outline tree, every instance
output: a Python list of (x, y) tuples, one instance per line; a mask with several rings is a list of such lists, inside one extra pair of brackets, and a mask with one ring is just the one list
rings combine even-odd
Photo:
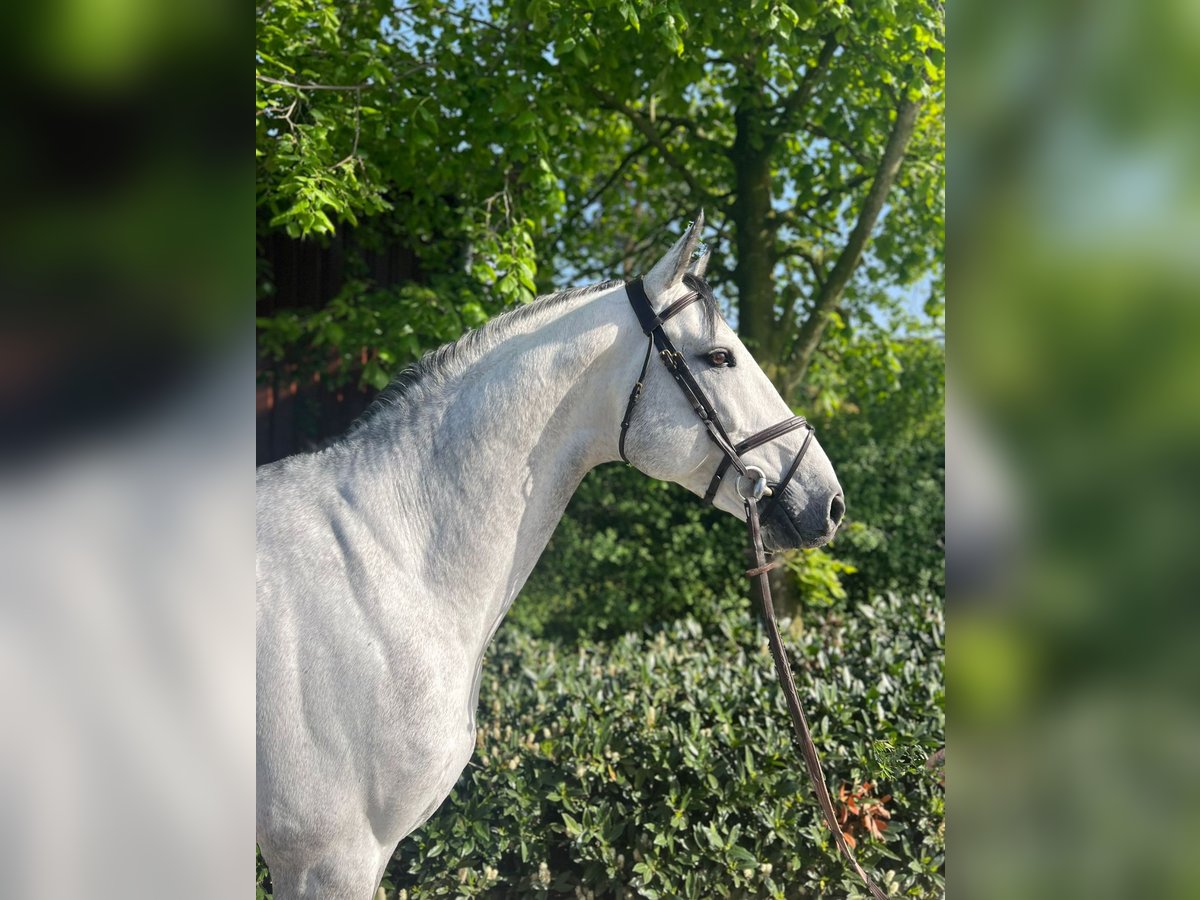
[[(564, 46), (580, 31), (589, 50), (579, 57), (580, 42), (559, 60), (563, 80), (628, 122), (633, 134), (624, 160), (648, 156), (641, 172), (619, 182), (635, 208), (651, 209), (647, 232), (703, 202), (733, 233), (735, 253), (717, 256), (717, 272), (736, 288), (739, 330), (786, 394), (794, 395), (835, 309), (850, 292), (856, 301), (880, 301), (879, 286), (908, 284), (923, 274), (940, 271), (943, 216), (942, 89), (943, 75), (942, 12), (937, 6), (921, 3), (864, 5), (703, 4), (685, 14), (674, 4), (651, 5), (640, 18), (630, 3), (614, 4), (621, 16), (604, 19), (585, 8), (554, 23)], [(619, 199), (595, 218), (617, 234), (629, 228)], [(873, 232), (878, 231), (869, 286), (852, 284)], [(614, 25), (622, 19), (643, 37), (634, 39)], [(661, 67), (646, 63), (665, 54), (675, 56)], [(604, 197), (586, 193), (583, 203)]]
[[(539, 261), (582, 279), (634, 273), (662, 248), (663, 234), (703, 206), (733, 246), (715, 254), (710, 276), (736, 292), (737, 327), (781, 388), (793, 399), (835, 311), (856, 312), (895, 305), (891, 288), (929, 280), (931, 315), (940, 316), (944, 207), (942, 8), (929, 0), (862, 3), (711, 3), (523, 0), (443, 6), (427, 2), (396, 8), (376, 1), (337, 5), (321, 0), (282, 0), (259, 7), (257, 82), (259, 201), (266, 227), (286, 227), (296, 235), (317, 235), (387, 208), (444, 271), (464, 274), (457, 286), (487, 313), (551, 286)], [(464, 259), (444, 249), (467, 246)]]

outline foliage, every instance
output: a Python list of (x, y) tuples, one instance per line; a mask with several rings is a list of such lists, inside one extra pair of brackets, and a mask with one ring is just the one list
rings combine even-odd
[(261, 852), (256, 849), (256, 885), (255, 900), (266, 900), (272, 896), (270, 875), (262, 858)]
[[(380, 390), (403, 368), (425, 352), (451, 342), (505, 310), (534, 299), (536, 266), (529, 222), (515, 222), (501, 234), (471, 228), (468, 222), (446, 223), (436, 241), (426, 243), (391, 225), (374, 221), (370, 228), (353, 231), (356, 239), (345, 259), (346, 280), (336, 295), (319, 309), (284, 309), (256, 319), (259, 352), (267, 359), (295, 366), (303, 373), (319, 372), (329, 384), (341, 384), (354, 373), (363, 384)], [(376, 247), (385, 238), (413, 251), (420, 271), (431, 273), (422, 280), (384, 286), (375, 282), (361, 249)], [(273, 275), (265, 264), (260, 270), (257, 288), (260, 298), (275, 292)]]
[[(535, 36), (552, 50), (563, 110), (580, 114), (586, 138), (611, 145), (607, 166), (589, 167), (596, 150), (587, 146), (588, 157), (554, 161), (556, 169), (566, 174), (568, 221), (587, 224), (581, 228), (562, 227), (557, 252), (575, 269), (599, 277), (644, 270), (653, 258), (663, 226), (687, 218), (702, 204), (718, 227), (711, 277), (737, 298), (739, 328), (767, 365), (785, 365), (797, 332), (826, 283), (875, 176), (902, 100), (916, 95), (924, 105), (882, 222), (875, 228), (876, 275), (871, 284), (908, 285), (927, 273), (941, 278), (944, 162), (941, 118), (943, 54), (939, 5), (921, 0), (873, 4), (757, 2), (685, 4), (674, 2), (530, 3), (510, 6), (509, 19), (527, 10)], [(846, 299), (860, 309), (867, 297), (853, 285)], [(568, 154), (586, 139), (558, 151)]]
[[(482, 683), (478, 754), (436, 816), (400, 846), (388, 878), (411, 898), (442, 896), (523, 896), (541, 893), (660, 897), (862, 895), (825, 830), (790, 737), (788, 720), (762, 631), (734, 612), (707, 630), (689, 619), (655, 633), (566, 648), (506, 625), (489, 653)], [(893, 896), (940, 896), (943, 886), (944, 832), (942, 788), (922, 764), (892, 765), (886, 777), (876, 762), (880, 744), (907, 748), (916, 760), (944, 743), (943, 624), (940, 599), (926, 595), (909, 599), (883, 596), (847, 615), (835, 611), (788, 642), (831, 786), (858, 790), (869, 781), (891, 818), (875, 817), (876, 831), (856, 830), (860, 858), (886, 882)]]
[[(731, 617), (751, 616), (747, 587), (744, 525), (726, 513), (704, 504), (678, 486), (655, 481), (628, 467), (612, 465), (591, 472), (577, 491), (551, 541), (507, 617), (531, 634), (570, 640), (615, 636), (687, 616), (708, 629)], [(828, 607), (847, 598), (841, 579), (856, 572), (853, 566), (820, 549), (791, 554), (788, 563), (807, 605)]]
[[(661, 250), (664, 232), (706, 207), (719, 245), (710, 275), (740, 300), (740, 326), (769, 366), (785, 363), (788, 342), (809, 315), (870, 186), (902, 101), (918, 96), (923, 109), (874, 239), (869, 282), (852, 282), (844, 300), (854, 309), (897, 300), (880, 286), (904, 286), (929, 275), (936, 316), (941, 285), (944, 169), (942, 122), (944, 56), (940, 4), (927, 0), (848, 5), (840, 2), (683, 4), (675, 0), (498, 0), (488, 3), (418, 3), (399, 8), (378, 0), (346, 5), (324, 0), (270, 0), (259, 6), (256, 49), (256, 151), (260, 232), (279, 227), (298, 237), (320, 238), (352, 223), (367, 231), (399, 222), (430, 272), (465, 277), (445, 303), (475, 303), (490, 312), (549, 288), (548, 270), (578, 281), (637, 273)], [(401, 361), (410, 358), (405, 334), (360, 332), (338, 318), (345, 306), (334, 310), (343, 352), (358, 354), (364, 345)], [(360, 308), (388, 304), (393, 297), (366, 283), (353, 303)], [(755, 270), (764, 286), (752, 316), (747, 285)], [(259, 289), (271, 289), (267, 271)]]
[(462, 277), (435, 276), (429, 285), (410, 283), (375, 289), (364, 277), (349, 280), (331, 302), (318, 311), (285, 310), (273, 316), (258, 318), (260, 353), (269, 359), (286, 360), (304, 369), (325, 370), (332, 356), (343, 362), (327, 378), (332, 385), (343, 382), (361, 359), (361, 381), (379, 390), (386, 386), (397, 371), (427, 350), (455, 340), (467, 329), (481, 325), (501, 308), (501, 304), (479, 299)]
[[(269, 212), (269, 226), (285, 228), (292, 237), (333, 233), (338, 221), (356, 223), (359, 217), (388, 209), (380, 166), (359, 143), (365, 125), (368, 135), (380, 131), (381, 109), (363, 102), (362, 92), (367, 91), (369, 100), (383, 96), (394, 80), (388, 64), (392, 48), (382, 32), (382, 20), (392, 5), (383, 1), (336, 4), (329, 0), (273, 0), (259, 7), (256, 22), (256, 115), (257, 205)], [(320, 89), (304, 90), (296, 85), (321, 84)]]
[[(846, 488), (849, 518), (834, 546), (794, 556), (788, 568), (801, 584), (807, 628), (789, 636), (832, 787), (846, 787), (846, 816), (868, 868), (893, 871), (892, 895), (940, 894), (944, 851), (942, 789), (914, 760), (943, 743), (941, 583), (943, 347), (924, 335), (941, 320), (944, 185), (942, 4), (929, 0), (850, 4), (830, 1), (681, 4), (678, 0), (523, 0), (396, 6), (382, 1), (264, 0), (256, 11), (256, 190), (259, 238), (277, 230), (316, 242), (352, 230), (359, 250), (345, 259), (349, 280), (321, 310), (285, 310), (257, 322), (263, 355), (325, 372), (331, 359), (363, 360), (361, 379), (377, 388), (408, 361), (544, 289), (645, 271), (672, 229), (703, 205), (716, 228), (710, 279), (737, 303), (736, 323), (773, 376), (814, 305), (866, 197), (902, 102), (921, 102), (916, 128), (870, 246), (826, 332), (801, 400)], [(772, 896), (859, 892), (825, 834), (788, 736), (786, 715), (746, 599), (741, 526), (682, 491), (613, 465), (587, 478), (488, 656), (482, 695), (479, 754), (439, 813), (400, 848), (387, 880), (413, 897), (589, 892), (605, 896)], [(423, 283), (386, 287), (373, 281), (364, 253), (387, 240), (414, 252)], [(929, 284), (925, 322), (895, 334), (901, 287)], [(747, 272), (767, 272), (767, 314), (748, 306)], [(259, 265), (258, 296), (275, 289), (269, 265)], [(871, 820), (854, 830), (851, 798)]]
[(837, 602), (846, 600), (848, 595), (842, 581), (843, 576), (852, 575), (858, 571), (854, 566), (836, 557), (827, 549), (817, 548), (810, 551), (786, 554), (784, 565), (793, 577), (800, 597), (806, 605), (832, 605)]
[(509, 619), (531, 633), (562, 638), (613, 636), (689, 615), (708, 628), (728, 614), (744, 617), (750, 615), (744, 579), (744, 532), (737, 520), (704, 504), (678, 486), (652, 480), (629, 467), (610, 465), (590, 473), (575, 494), (548, 547), (509, 614)]
[(824, 447), (830, 455), (847, 498), (847, 516), (831, 549), (838, 558), (856, 569), (843, 580), (851, 595), (860, 598), (881, 590), (944, 591), (945, 423), (945, 348), (941, 341), (930, 337), (895, 336), (879, 328), (839, 326), (827, 339), (825, 350), (812, 370), (814, 419)]
[[(471, 41), (488, 41), (487, 35), (455, 31), (445, 9), (430, 2), (401, 10), (378, 0), (347, 5), (321, 0), (271, 0), (259, 9), (256, 52), (256, 145), (258, 229), (260, 236), (281, 228), (293, 237), (321, 240), (338, 231), (354, 234), (346, 263), (351, 276), (336, 298), (320, 310), (289, 310), (257, 321), (267, 357), (326, 374), (331, 360), (369, 357), (365, 368), (359, 366), (361, 383), (381, 388), (399, 368), (504, 309), (531, 300), (537, 292), (538, 259), (533, 238), (555, 206), (558, 190), (534, 191), (549, 184), (542, 153), (524, 128), (508, 127), (496, 115), (508, 101), (497, 95), (503, 80), (499, 74), (468, 73), (460, 67), (479, 62)], [(364, 256), (385, 241), (412, 250), (432, 292), (412, 286), (389, 287), (373, 282)], [(257, 292), (263, 298), (276, 290), (270, 265), (259, 265)], [(346, 378), (348, 368), (342, 367), (333, 378)]]

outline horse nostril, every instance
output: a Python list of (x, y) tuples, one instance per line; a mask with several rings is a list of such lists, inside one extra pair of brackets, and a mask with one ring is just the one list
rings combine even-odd
[(829, 517), (835, 526), (839, 525), (845, 512), (844, 495), (839, 491), (831, 500), (829, 512)]

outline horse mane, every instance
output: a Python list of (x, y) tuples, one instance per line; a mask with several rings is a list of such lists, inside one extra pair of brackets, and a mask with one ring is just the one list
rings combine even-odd
[[(504, 312), (478, 327), (467, 331), (457, 340), (424, 354), (394, 377), (344, 433), (323, 445), (332, 446), (360, 433), (384, 411), (406, 405), (419, 389), (434, 389), (445, 384), (511, 332), (514, 325), (567, 302), (596, 294), (626, 284), (622, 279), (610, 279), (593, 284), (539, 296), (529, 303)], [(702, 278), (687, 273), (682, 281), (700, 295), (700, 304), (704, 311), (706, 327), (710, 334), (721, 311), (711, 288)]]
[(509, 310), (466, 332), (457, 340), (425, 353), (395, 376), (390, 383), (379, 392), (371, 403), (343, 435), (334, 439), (335, 443), (359, 433), (385, 410), (404, 405), (418, 388), (433, 388), (444, 384), (511, 332), (512, 326), (561, 304), (624, 284), (623, 280), (606, 280), (594, 284), (539, 296), (529, 303)]

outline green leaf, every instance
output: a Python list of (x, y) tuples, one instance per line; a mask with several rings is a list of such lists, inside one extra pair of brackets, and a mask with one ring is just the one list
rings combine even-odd
[(574, 817), (564, 811), (561, 815), (566, 827), (568, 835), (572, 837), (578, 837), (583, 831), (583, 827)]
[(755, 866), (759, 863), (756, 857), (744, 848), (739, 845), (734, 845), (728, 849), (728, 853), (731, 858), (738, 862), (748, 866)]

